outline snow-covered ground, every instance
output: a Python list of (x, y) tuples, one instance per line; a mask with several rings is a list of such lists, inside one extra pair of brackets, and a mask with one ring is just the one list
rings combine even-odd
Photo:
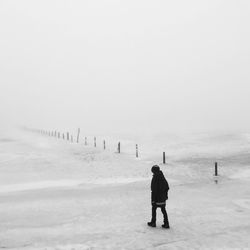
[[(165, 137), (129, 138), (121, 139), (122, 153), (116, 154), (116, 139), (106, 137), (108, 150), (103, 150), (99, 142), (97, 149), (92, 146), (84, 146), (82, 142), (78, 144), (30, 133), (8, 134), (1, 132), (0, 137), (0, 249), (43, 249), (52, 250), (73, 249), (77, 250), (84, 249), (250, 249), (250, 138), (248, 134), (228, 135), (218, 135), (214, 136), (202, 134), (197, 136), (179, 137)], [(166, 231), (161, 228), (162, 216), (159, 210), (157, 228), (148, 228), (146, 223), (151, 217), (150, 195), (151, 165), (161, 163), (162, 150), (167, 152), (167, 164), (160, 166), (168, 180), (171, 188), (167, 205), (171, 229)], [(214, 177), (214, 160), (219, 162), (219, 177)], [(139, 143), (140, 158), (136, 159), (134, 153), (135, 143)]]

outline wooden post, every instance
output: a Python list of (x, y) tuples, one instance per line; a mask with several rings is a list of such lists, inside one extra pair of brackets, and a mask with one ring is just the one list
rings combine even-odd
[(165, 152), (163, 152), (163, 164), (166, 164), (166, 159)]
[(218, 176), (218, 164), (219, 163), (215, 162), (215, 176)]
[(87, 137), (85, 137), (85, 145), (87, 145)]
[(62, 139), (64, 140), (65, 139), (64, 136), (64, 132), (62, 135)]
[(94, 147), (96, 147), (96, 137), (94, 137)]
[(106, 149), (106, 145), (105, 140), (103, 141), (104, 151)]
[(118, 144), (118, 153), (122, 152), (120, 151), (121, 147), (120, 146), (120, 141)]
[(79, 142), (79, 138), (80, 132), (80, 128), (78, 128), (77, 141), (78, 144)]
[(136, 144), (136, 158), (138, 158), (138, 144)]
[(60, 140), (60, 132), (58, 132), (58, 137)]
[(73, 135), (71, 135), (71, 142), (73, 142)]
[(69, 140), (69, 132), (67, 132), (67, 140)]

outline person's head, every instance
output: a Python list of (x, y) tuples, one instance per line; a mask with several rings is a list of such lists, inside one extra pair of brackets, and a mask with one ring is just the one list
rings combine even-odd
[(158, 173), (160, 171), (160, 167), (158, 165), (154, 165), (151, 169), (151, 172), (154, 174)]

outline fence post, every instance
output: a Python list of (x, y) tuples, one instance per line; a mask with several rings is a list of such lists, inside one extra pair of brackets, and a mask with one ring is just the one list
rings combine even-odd
[(73, 135), (71, 135), (71, 142), (73, 142)]
[(87, 137), (85, 137), (85, 145), (87, 145)]
[(65, 139), (64, 136), (64, 132), (62, 135), (62, 139), (64, 140)]
[(166, 159), (165, 152), (163, 152), (163, 164), (166, 164)]
[(67, 140), (69, 140), (69, 132), (67, 132)]
[(219, 163), (215, 162), (215, 176), (218, 176), (218, 164)]
[(96, 147), (96, 137), (94, 137), (94, 147)]
[(136, 158), (138, 158), (138, 144), (136, 144)]
[(118, 144), (118, 153), (120, 153), (120, 148), (121, 150), (120, 145), (120, 141)]
[(58, 132), (58, 137), (60, 140), (60, 132)]
[(79, 142), (79, 138), (80, 132), (80, 128), (78, 128), (77, 141), (78, 144)]
[(106, 149), (106, 145), (105, 140), (103, 141), (104, 151)]

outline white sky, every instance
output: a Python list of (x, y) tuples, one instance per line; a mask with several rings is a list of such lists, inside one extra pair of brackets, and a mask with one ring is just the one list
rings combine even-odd
[(142, 131), (153, 131), (248, 130), (250, 126), (250, 0), (210, 0), (206, 1), (166, 0), (95, 0), (88, 1), (80, 0), (44, 0), (40, 1), (28, 0), (0, 0), (0, 110), (1, 124), (12, 122), (38, 128), (43, 127), (48, 128), (81, 127), (88, 133), (100, 133)]

